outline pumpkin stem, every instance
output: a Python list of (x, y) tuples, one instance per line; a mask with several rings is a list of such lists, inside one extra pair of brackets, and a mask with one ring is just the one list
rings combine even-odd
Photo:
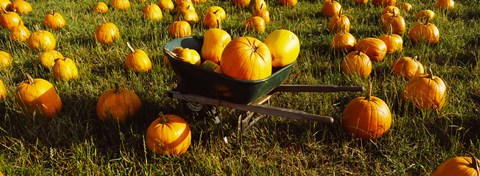
[(63, 59), (65, 58), (55, 58), (54, 61), (55, 64), (58, 60)]
[(212, 13), (216, 14), (219, 10), (218, 8), (217, 10)]
[(166, 117), (161, 111), (158, 115), (160, 120), (159, 121), (160, 124), (165, 124), (169, 123), (169, 119), (167, 118)]
[(135, 51), (134, 49), (129, 42), (127, 40), (127, 46), (131, 51), (133, 54)]
[(222, 29), (221, 26), (221, 21), (217, 19), (216, 18), (217, 24), (218, 29)]
[(480, 167), (478, 163), (478, 159), (471, 153), (469, 153), (469, 154), (472, 159), (471, 167), (475, 170), (477, 174), (475, 175), (479, 175), (479, 171)]
[(26, 76), (29, 83), (30, 84), (34, 84), (34, 79), (31, 77), (32, 76), (27, 73), (25, 73), (25, 77)]
[(114, 85), (114, 93), (116, 94), (120, 93), (120, 90), (118, 82), (117, 81)]
[(260, 10), (263, 9), (264, 2), (262, 2), (260, 8)]
[(372, 88), (372, 81), (369, 81), (367, 91), (367, 93), (365, 97), (365, 100), (370, 101), (371, 100)]
[(391, 22), (389, 25), (389, 36), (392, 36), (393, 32), (393, 28)]
[(431, 68), (429, 68), (428, 73), (428, 77), (431, 79), (433, 79), (433, 72)]

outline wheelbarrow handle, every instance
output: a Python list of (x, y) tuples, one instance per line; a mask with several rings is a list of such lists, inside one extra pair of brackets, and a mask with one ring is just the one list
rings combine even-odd
[(284, 85), (280, 85), (270, 92), (273, 92), (271, 93), (278, 92), (337, 92), (346, 91), (353, 92), (364, 91), (364, 90), (363, 86), (347, 86), (327, 85), (294, 85), (282, 84)]

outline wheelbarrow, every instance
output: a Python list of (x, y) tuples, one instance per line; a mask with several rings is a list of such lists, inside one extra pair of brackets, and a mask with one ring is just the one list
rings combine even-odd
[[(239, 128), (246, 130), (265, 115), (276, 116), (293, 119), (306, 120), (310, 120), (325, 123), (333, 123), (334, 119), (328, 116), (313, 114), (302, 111), (265, 105), (273, 94), (280, 92), (335, 92), (346, 91), (355, 92), (364, 90), (362, 86), (313, 85), (296, 85), (282, 84), (287, 78), (296, 62), (290, 64), (281, 68), (274, 69), (272, 75), (264, 79), (258, 80), (238, 80), (185, 62), (179, 59), (173, 51), (174, 48), (179, 47), (194, 49), (200, 53), (203, 42), (203, 37), (193, 36), (195, 37), (178, 38), (169, 42), (164, 46), (163, 50), (168, 59), (169, 64), (173, 69), (176, 75), (178, 82), (177, 88), (167, 92), (169, 97), (189, 102), (231, 108), (248, 112), (246, 117), (238, 117), (241, 124), (241, 128), (239, 123)], [(252, 119), (254, 113), (264, 114), (254, 119)]]

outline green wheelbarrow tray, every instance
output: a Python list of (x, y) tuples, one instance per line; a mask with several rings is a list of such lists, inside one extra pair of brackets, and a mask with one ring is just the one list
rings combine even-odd
[(287, 78), (296, 62), (293, 63), (279, 69), (273, 71), (272, 75), (264, 79), (258, 80), (242, 80), (236, 79), (204, 69), (198, 66), (187, 63), (179, 59), (173, 54), (171, 52), (174, 48), (179, 47), (194, 49), (199, 53), (200, 53), (203, 42), (203, 37), (187, 37), (175, 39), (165, 45), (164, 50), (170, 64), (178, 78), (183, 90), (187, 92), (237, 103), (248, 103), (253, 101), (270, 92), (283, 82)]
[(272, 75), (262, 80), (240, 80), (236, 79), (204, 69), (198, 66), (187, 63), (179, 59), (173, 51), (177, 47), (194, 49), (200, 53), (204, 38), (197, 36), (192, 37), (178, 38), (169, 42), (164, 46), (163, 50), (169, 62), (175, 73), (178, 80), (177, 88), (168, 92), (168, 96), (174, 98), (192, 102), (217, 106), (221, 106), (249, 112), (253, 112), (295, 119), (304, 119), (327, 123), (333, 123), (333, 118), (331, 117), (307, 113), (302, 111), (263, 105), (275, 92), (325, 92), (354, 91), (363, 91), (363, 87), (359, 86), (314, 85), (286, 85), (282, 84), (289, 75), (292, 69), (297, 63), (296, 61), (288, 65), (278, 69), (274, 69)]

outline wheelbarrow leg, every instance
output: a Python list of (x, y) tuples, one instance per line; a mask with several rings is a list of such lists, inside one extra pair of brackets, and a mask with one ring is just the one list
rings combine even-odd
[[(238, 130), (242, 133), (247, 130), (257, 122), (266, 116), (262, 114), (258, 114), (254, 112), (247, 111), (246, 113), (246, 117), (244, 119), (242, 115), (239, 116), (238, 123)], [(249, 104), (261, 105), (269, 102), (271, 95), (268, 95), (263, 97), (258, 100), (251, 103)], [(257, 115), (259, 116), (254, 116)]]

